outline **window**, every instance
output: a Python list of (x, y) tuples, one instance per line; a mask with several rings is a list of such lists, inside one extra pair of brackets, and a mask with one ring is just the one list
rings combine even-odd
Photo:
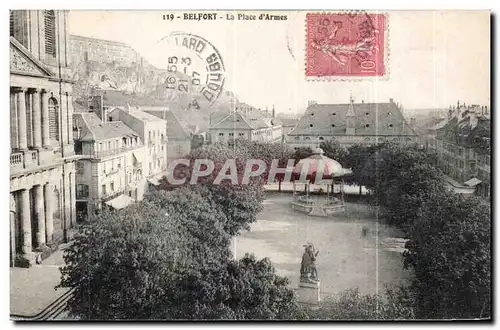
[(367, 128), (371, 126), (368, 124), (365, 125), (366, 129)]
[(308, 125), (311, 127), (313, 127), (313, 124)]
[(393, 124), (389, 124), (389, 127), (392, 128), (393, 126)]
[(106, 174), (106, 162), (103, 162), (102, 165), (103, 173)]
[(149, 131), (148, 134), (148, 141), (152, 140), (151, 139), (151, 131)]
[(77, 184), (76, 187), (76, 198), (87, 198), (89, 195), (89, 186), (84, 184)]
[(102, 186), (102, 195), (106, 195), (107, 191), (106, 193), (106, 186), (104, 183)]
[(108, 145), (107, 146), (108, 150), (111, 150), (111, 141), (108, 141)]
[(113, 192), (114, 190), (114, 182), (111, 182), (110, 185), (110, 191)]
[(45, 40), (45, 53), (51, 56), (56, 57), (57, 52), (56, 45), (56, 19), (54, 10), (45, 10), (44, 13)]
[(335, 112), (331, 114), (334, 116), (337, 114)]
[(314, 116), (314, 113), (311, 113), (311, 116)]
[(324, 140), (324, 138), (323, 137), (319, 137), (319, 140)]
[(219, 133), (219, 136), (222, 137), (224, 136), (224, 133)]
[(235, 134), (231, 132), (227, 134), (230, 136), (228, 137), (233, 137), (234, 135)]
[(336, 125), (335, 124), (331, 124), (331, 127), (336, 127)]
[(14, 36), (14, 11), (11, 10), (10, 13), (10, 36)]
[(76, 164), (76, 170), (77, 174), (84, 174), (84, 163), (80, 161), (77, 161)]
[(238, 133), (238, 136), (243, 137), (244, 135), (244, 133)]
[(369, 112), (366, 112), (365, 115), (368, 116), (369, 114)]
[(50, 139), (54, 140), (59, 141), (59, 119), (57, 102), (55, 98), (50, 98), (48, 102), (49, 118), (49, 135)]

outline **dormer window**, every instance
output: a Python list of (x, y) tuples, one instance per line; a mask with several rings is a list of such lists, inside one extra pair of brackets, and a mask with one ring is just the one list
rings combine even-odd
[(390, 126), (392, 129), (393, 125), (394, 124), (389, 124), (389, 128)]
[(319, 140), (324, 140), (324, 138), (323, 137), (319, 137)]
[(370, 127), (370, 124), (366, 124), (365, 126), (366, 128)]
[(369, 114), (369, 112), (366, 112), (365, 115), (368, 116)]
[(333, 114), (332, 112), (332, 116), (335, 116), (336, 115), (335, 111)]
[(335, 124), (331, 124), (331, 127), (336, 127), (336, 125)]
[(313, 124), (310, 124), (309, 127), (313, 127)]

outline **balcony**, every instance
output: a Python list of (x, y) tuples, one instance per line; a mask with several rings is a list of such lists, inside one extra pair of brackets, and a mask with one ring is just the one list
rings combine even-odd
[(88, 156), (92, 158), (97, 159), (104, 158), (122, 153), (129, 151), (134, 150), (142, 146), (140, 145), (134, 145), (136, 146), (131, 146), (118, 148), (104, 151), (94, 151), (94, 153)]
[(27, 150), (29, 151), (11, 153), (10, 158), (10, 167), (12, 173), (35, 168), (39, 165), (39, 159), (37, 150)]

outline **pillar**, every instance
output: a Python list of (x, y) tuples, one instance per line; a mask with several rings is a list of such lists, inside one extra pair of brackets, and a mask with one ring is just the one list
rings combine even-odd
[(18, 96), (17, 100), (18, 102), (17, 110), (18, 108), (18, 133), (19, 149), (27, 149), (27, 128), (26, 105), (26, 99), (25, 94), (26, 90), (24, 89), (17, 90)]
[(39, 90), (34, 89), (32, 96), (33, 104), (32, 114), (33, 128), (33, 144), (35, 148), (41, 148), (42, 144), (42, 134), (41, 129), (42, 131), (41, 122), (40, 96)]
[(52, 188), (52, 184), (48, 183), (44, 186), (45, 213), (45, 216), (46, 243), (51, 243), (53, 239), (53, 200), (54, 196)]
[(17, 211), (15, 199), (13, 192), (10, 195), (10, 266), (13, 267), (15, 262), (16, 256), (16, 239), (17, 239), (16, 235), (17, 235), (15, 223), (17, 222), (15, 220)]
[(41, 113), (41, 117), (42, 139), (42, 144), (44, 148), (50, 148), (49, 124), (49, 108), (48, 106), (49, 94), (48, 90), (43, 90), (42, 93), (41, 97), (42, 101)]
[(20, 191), (20, 210), (21, 212), (20, 217), (22, 225), (23, 240), (22, 245), (22, 251), (24, 255), (29, 255), (32, 251), (32, 246), (31, 221), (30, 208), (29, 189), (25, 189)]
[(35, 202), (35, 209), (38, 228), (36, 235), (36, 245), (38, 248), (44, 246), (46, 242), (45, 213), (43, 190), (41, 185), (34, 186)]

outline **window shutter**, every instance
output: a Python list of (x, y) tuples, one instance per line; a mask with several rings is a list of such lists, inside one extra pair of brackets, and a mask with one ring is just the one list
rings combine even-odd
[(10, 36), (14, 36), (14, 11), (11, 10), (10, 13)]
[(50, 139), (51, 139), (59, 141), (59, 120), (58, 115), (57, 106), (54, 100), (50, 98), (49, 103), (49, 133)]
[(56, 57), (56, 33), (55, 14), (54, 10), (45, 10), (44, 13), (45, 36), (45, 53), (54, 57)]

